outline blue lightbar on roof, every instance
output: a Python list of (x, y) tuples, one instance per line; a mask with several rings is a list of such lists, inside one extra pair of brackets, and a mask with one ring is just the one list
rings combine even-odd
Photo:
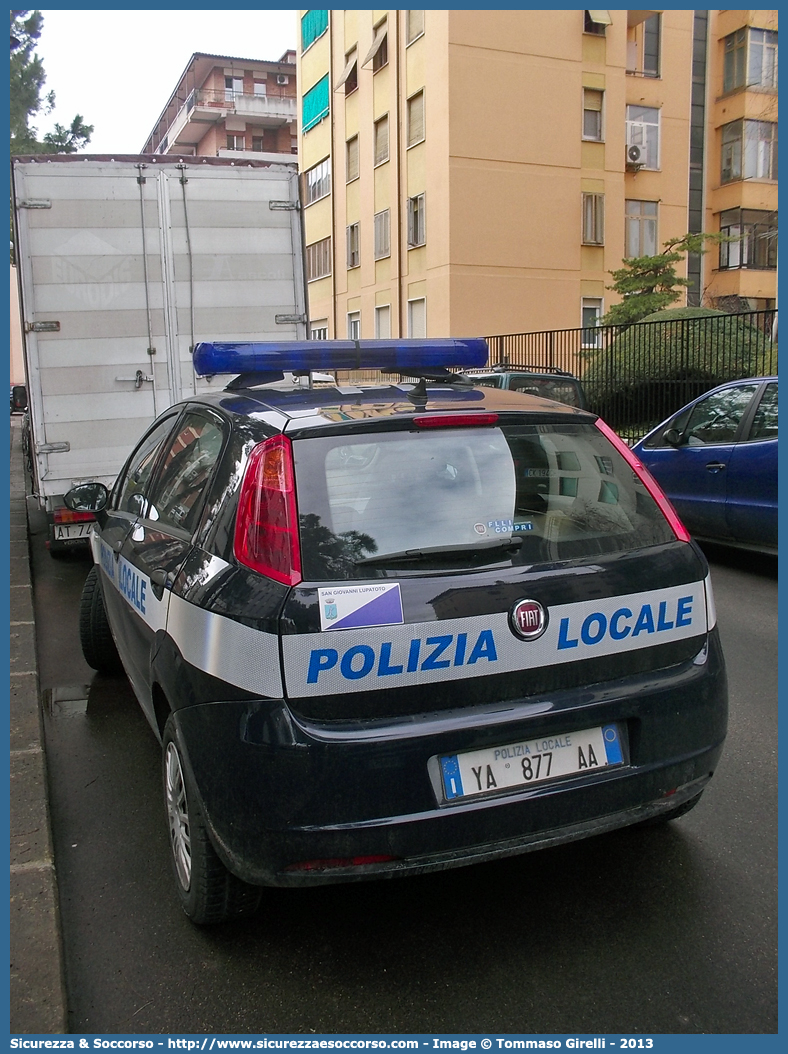
[(245, 374), (282, 371), (297, 372), (367, 369), (379, 369), (385, 372), (406, 372), (410, 369), (428, 369), (453, 367), (468, 368), (485, 366), (488, 358), (488, 345), (483, 338), (428, 338), (418, 339), (319, 340), (268, 342), (200, 342), (195, 345), (193, 356), (194, 370), (200, 377), (221, 374)]

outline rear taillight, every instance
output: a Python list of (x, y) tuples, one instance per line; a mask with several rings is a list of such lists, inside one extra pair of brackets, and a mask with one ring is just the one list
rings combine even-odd
[(596, 426), (616, 448), (626, 460), (657, 504), (671, 527), (678, 540), (685, 542), (691, 541), (691, 537), (672, 505), (648, 470), (627, 445), (604, 421), (598, 418), (595, 422)]
[(249, 457), (240, 493), (234, 540), (234, 553), (240, 563), (281, 583), (294, 586), (302, 580), (291, 440), (283, 435), (277, 435), (255, 446)]

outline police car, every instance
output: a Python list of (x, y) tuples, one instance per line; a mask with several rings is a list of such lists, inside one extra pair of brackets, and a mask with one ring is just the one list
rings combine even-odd
[[(254, 910), (264, 886), (298, 886), (410, 874), (499, 858), (639, 823), (672, 819), (695, 805), (717, 766), (726, 732), (727, 691), (708, 566), (653, 479), (607, 425), (588, 412), (535, 397), (471, 385), (452, 371), (482, 366), (488, 351), (482, 340), (197, 344), (193, 363), (200, 376), (232, 375), (224, 390), (195, 397), (164, 412), (141, 439), (112, 488), (81, 483), (67, 495), (71, 508), (94, 511), (93, 558), (81, 601), (80, 632), (85, 658), (98, 671), (124, 670), (162, 747), (164, 792), (175, 881), (183, 908), (195, 923), (216, 922)], [(377, 368), (401, 378), (398, 383), (278, 388), (282, 373)]]

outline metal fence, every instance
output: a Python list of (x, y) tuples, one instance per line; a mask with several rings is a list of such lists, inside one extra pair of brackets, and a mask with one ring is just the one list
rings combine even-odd
[(768, 376), (777, 373), (777, 310), (732, 314), (675, 316), (666, 320), (641, 322), (627, 326), (607, 326), (490, 336), (486, 338), (490, 349), (489, 365), (539, 369), (561, 369), (581, 378), (591, 409), (600, 414), (619, 434), (633, 442), (685, 404), (723, 381), (751, 376)]

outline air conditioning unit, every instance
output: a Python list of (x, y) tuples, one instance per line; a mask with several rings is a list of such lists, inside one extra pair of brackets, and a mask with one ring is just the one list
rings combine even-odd
[(288, 75), (278, 74), (276, 79), (277, 85), (284, 85), (288, 84), (289, 80)]
[(628, 165), (642, 165), (645, 161), (645, 154), (643, 149), (640, 145), (628, 145), (626, 149), (626, 160)]

